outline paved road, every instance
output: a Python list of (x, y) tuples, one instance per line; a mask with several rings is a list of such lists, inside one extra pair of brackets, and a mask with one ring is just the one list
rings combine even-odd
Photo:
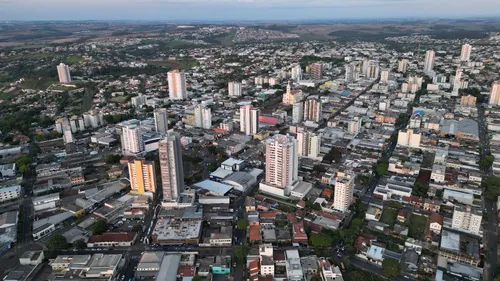
[[(382, 267), (377, 266), (372, 263), (369, 262), (355, 257), (350, 257), (349, 260), (350, 264), (354, 266), (355, 267), (360, 268), (366, 271), (377, 274), (378, 275), (383, 276), (383, 272)], [(394, 278), (391, 280), (400, 281), (410, 281), (414, 279), (407, 278), (402, 275), (399, 275)], [(355, 280), (350, 280), (353, 281), (357, 281)]]
[[(497, 250), (498, 252), (497, 237), (498, 232), (497, 225), (497, 212), (495, 203), (482, 195), (483, 209), (487, 213), (488, 221), (483, 223), (483, 242), (487, 250), (483, 275), (484, 281), (493, 281), (494, 276), (500, 273), (494, 271), (498, 261), (498, 257)], [(484, 107), (480, 104), (478, 104), (478, 120), (480, 139), (480, 149), (481, 159), (484, 159), (490, 152), (490, 146)], [(488, 176), (492, 174), (491, 167), (484, 167), (482, 170), (482, 179), (484, 183)]]

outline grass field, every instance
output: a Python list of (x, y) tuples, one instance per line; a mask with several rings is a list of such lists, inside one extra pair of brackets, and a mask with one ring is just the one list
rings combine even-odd
[(0, 92), (0, 100), (7, 101), (11, 100), (12, 99), (17, 95), (17, 91), (13, 91), (15, 92), (8, 93)]
[(54, 79), (28, 79), (21, 83), (20, 85), (22, 88), (29, 89), (41, 90), (45, 90), (51, 85), (58, 82)]
[(84, 61), (83, 57), (79, 56), (71, 56), (66, 58), (65, 63), (69, 65), (73, 65), (78, 64)]
[(408, 236), (412, 238), (420, 240), (424, 240), (425, 236), (425, 232), (427, 228), (427, 219), (425, 216), (413, 215), (412, 215), (409, 221), (409, 231)]
[[(36, 53), (32, 54), (24, 54), (22, 55), (9, 57), (4, 60), (11, 61), (21, 60), (28, 59), (38, 59), (47, 58), (51, 58), (55, 55), (52, 53)], [(1, 62), (4, 59), (0, 59)]]
[(398, 211), (396, 209), (388, 208), (384, 208), (380, 221), (387, 224), (392, 227), (395, 224), (397, 216)]
[(148, 64), (160, 66), (164, 66), (169, 67), (172, 69), (175, 69), (188, 70), (198, 65), (197, 61), (195, 60), (167, 60), (163, 61), (148, 61)]
[(115, 96), (110, 99), (110, 102), (120, 103), (124, 103), (127, 102), (127, 96)]

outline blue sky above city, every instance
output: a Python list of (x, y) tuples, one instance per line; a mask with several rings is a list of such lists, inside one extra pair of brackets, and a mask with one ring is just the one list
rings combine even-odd
[(274, 21), (279, 20), (317, 20), (393, 18), (408, 18), (439, 17), (454, 18), (488, 16), (500, 16), (499, 0), (389, 0), (297, 0), (88, 0), (84, 1), (70, 0), (0, 0), (0, 20), (162, 20), (166, 21), (221, 20), (235, 21), (240, 20)]

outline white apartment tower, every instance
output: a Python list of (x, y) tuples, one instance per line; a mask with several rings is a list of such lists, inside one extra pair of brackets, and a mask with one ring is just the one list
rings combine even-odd
[(398, 72), (402, 73), (406, 73), (407, 69), (408, 61), (407, 59), (401, 59), (400, 61), (399, 59), (398, 66)]
[(460, 61), (465, 62), (470, 60), (471, 50), (472, 52), (472, 46), (468, 44), (463, 44), (462, 47), (460, 57)]
[(194, 117), (195, 119), (194, 126), (197, 127), (205, 129), (210, 129), (212, 126), (212, 118), (211, 109), (207, 107), (201, 106), (203, 105), (199, 105), (195, 108), (194, 113)]
[(348, 83), (353, 82), (356, 78), (356, 66), (354, 63), (350, 63), (345, 66), (345, 82)]
[(154, 117), (155, 127), (156, 132), (166, 135), (168, 130), (168, 113), (166, 109), (164, 108), (158, 108), (160, 109), (155, 109), (154, 113)]
[(319, 156), (321, 143), (321, 135), (311, 132), (306, 131), (302, 131), (302, 132), (297, 133), (298, 148), (298, 155), (304, 157), (312, 158), (316, 158)]
[(424, 70), (423, 68), (424, 73), (428, 73), (433, 71), (434, 64), (435, 58), (435, 52), (432, 50), (427, 50), (426, 53), (424, 64)]
[(479, 234), (481, 224), (482, 220), (482, 213), (480, 208), (471, 206), (470, 205), (456, 204), (454, 210), (452, 220), (452, 228), (460, 230), (464, 230), (475, 234)]
[(457, 68), (456, 73), (454, 79), (453, 87), (452, 92), (452, 96), (458, 96), (459, 90), (461, 87), (462, 79), (461, 81), (462, 75), (462, 70), (459, 66), (459, 68)]
[(296, 65), (292, 67), (291, 72), (291, 78), (295, 81), (303, 80), (302, 79), (302, 69), (300, 65)]
[(242, 84), (238, 82), (229, 82), (228, 85), (228, 92), (229, 96), (234, 97), (238, 97), (242, 95)]
[(136, 154), (144, 151), (144, 144), (142, 136), (142, 132), (141, 128), (136, 125), (125, 125), (122, 129), (122, 134), (121, 138), (122, 150), (126, 152)]
[(258, 128), (259, 110), (255, 108), (250, 105), (245, 105), (240, 108), (240, 131), (243, 132), (247, 135), (253, 135), (257, 133), (258, 132)]
[(286, 135), (277, 134), (265, 141), (266, 149), (266, 163), (265, 180), (266, 184), (272, 185), (282, 189), (284, 189), (295, 183), (298, 179), (298, 147), (296, 138)]
[(168, 77), (169, 95), (170, 99), (175, 100), (183, 100), (187, 98), (187, 93), (186, 84), (185, 73), (182, 71), (175, 70), (168, 72)]
[(337, 210), (343, 212), (347, 211), (353, 199), (354, 181), (353, 177), (346, 175), (347, 176), (337, 177), (334, 190), (334, 198), (333, 207)]
[(59, 78), (59, 82), (63, 84), (72, 82), (71, 81), (71, 77), (70, 73), (69, 66), (64, 64), (65, 63), (60, 63), (57, 67), (58, 76)]
[(173, 134), (167, 136), (159, 142), (159, 152), (160, 170), (162, 182), (163, 201), (170, 202), (178, 200), (179, 196), (184, 190), (184, 178), (182, 154), (182, 149), (179, 136)]
[(387, 84), (389, 80), (389, 70), (387, 69), (385, 69), (381, 71), (381, 75), (380, 82), (383, 83)]
[(491, 88), (489, 98), (489, 104), (492, 105), (500, 105), (500, 81), (495, 81), (497, 82), (493, 82)]
[(315, 122), (319, 122), (322, 116), (322, 104), (320, 99), (316, 96), (309, 96), (304, 103), (304, 112), (303, 114), (304, 120), (310, 120)]
[(304, 105), (302, 102), (298, 102), (293, 104), (292, 113), (292, 123), (295, 124), (301, 123), (303, 121), (304, 109)]

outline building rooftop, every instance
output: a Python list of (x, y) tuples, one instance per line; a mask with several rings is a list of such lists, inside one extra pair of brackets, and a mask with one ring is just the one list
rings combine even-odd
[(91, 235), (87, 243), (113, 242), (127, 242), (131, 241), (135, 238), (136, 234), (135, 232), (120, 232), (122, 233), (114, 232), (108, 232), (98, 235)]
[(209, 180), (204, 180), (204, 181), (194, 184), (193, 186), (210, 191), (211, 192), (218, 194), (223, 195), (229, 192), (233, 187), (229, 185)]

